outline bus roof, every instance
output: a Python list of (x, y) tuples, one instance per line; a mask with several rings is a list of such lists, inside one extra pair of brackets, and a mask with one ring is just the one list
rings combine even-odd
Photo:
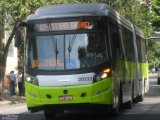
[[(61, 4), (45, 7), (41, 7), (35, 11), (35, 13), (28, 16), (27, 19), (28, 20), (44, 19), (47, 18), (60, 18), (69, 17), (86, 16), (113, 16), (120, 18), (120, 14), (119, 16), (118, 13), (112, 9), (109, 5), (100, 3), (74, 3), (70, 4)], [(125, 19), (121, 17), (121, 19), (125, 20)]]
[(32, 19), (36, 19), (51, 18), (58, 18), (67, 17), (84, 16), (106, 16), (108, 15), (108, 11), (112, 11), (113, 12), (112, 8), (109, 6), (105, 4), (86, 3), (74, 3), (70, 4), (62, 4), (45, 7), (42, 7), (36, 10), (35, 12), (36, 13), (31, 15), (27, 18), (28, 20)]

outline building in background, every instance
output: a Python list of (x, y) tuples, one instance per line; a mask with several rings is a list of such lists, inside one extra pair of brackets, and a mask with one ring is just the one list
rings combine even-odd
[(7, 75), (11, 72), (10, 71), (14, 70), (15, 72), (16, 73), (17, 73), (18, 61), (17, 52), (17, 48), (14, 47), (14, 38), (11, 43), (9, 48), (7, 60), (6, 69), (5, 75)]

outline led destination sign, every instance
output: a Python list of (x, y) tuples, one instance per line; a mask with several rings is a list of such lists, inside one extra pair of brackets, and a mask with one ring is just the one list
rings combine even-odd
[(91, 23), (87, 21), (83, 22), (79, 22), (75, 21), (77, 22), (64, 22), (50, 23), (36, 24), (35, 23), (34, 29), (36, 32), (40, 32), (53, 31), (68, 30), (84, 29), (91, 29), (92, 27), (91, 28)]

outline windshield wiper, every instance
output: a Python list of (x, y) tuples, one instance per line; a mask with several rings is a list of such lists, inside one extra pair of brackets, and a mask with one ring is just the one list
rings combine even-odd
[(75, 33), (71, 41), (70, 36), (69, 39), (69, 45), (68, 49), (69, 53), (69, 63), (70, 61), (70, 54), (72, 50), (74, 44), (77, 34)]
[[(54, 51), (56, 55), (56, 63), (55, 70), (57, 66), (57, 61), (58, 53), (57, 40), (53, 35), (51, 35), (51, 39), (54, 49)], [(51, 19), (47, 19), (48, 23), (48, 30), (51, 31), (52, 31), (52, 26), (50, 20)]]
[(56, 38), (55, 41), (56, 39), (55, 44), (55, 48), (56, 60), (56, 65), (55, 70), (57, 66), (57, 61), (58, 53), (57, 40)]
[[(68, 49), (69, 55), (69, 63), (70, 61), (70, 54), (71, 52), (76, 39), (78, 28), (79, 27), (77, 27), (74, 34), (72, 38), (72, 39), (71, 41), (69, 36), (69, 45)], [(83, 16), (82, 18), (81, 16), (78, 22), (78, 23), (82, 21), (83, 20)]]

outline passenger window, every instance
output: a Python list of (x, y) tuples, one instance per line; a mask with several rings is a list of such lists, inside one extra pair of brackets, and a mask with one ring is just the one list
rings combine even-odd
[(110, 25), (110, 36), (112, 44), (112, 53), (113, 57), (117, 59), (121, 59), (122, 57), (121, 47), (120, 36), (119, 31), (119, 27), (112, 23)]
[(124, 46), (125, 52), (125, 58), (130, 61), (133, 61), (135, 57), (134, 54), (134, 47), (133, 40), (133, 36), (132, 32), (129, 31), (125, 29), (123, 29), (122, 33)]

